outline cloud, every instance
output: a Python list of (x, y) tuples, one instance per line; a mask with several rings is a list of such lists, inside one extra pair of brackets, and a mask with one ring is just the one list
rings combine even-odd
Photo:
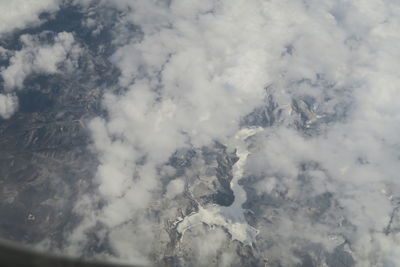
[(15, 96), (8, 94), (0, 94), (0, 116), (4, 119), (9, 119), (16, 110), (18, 106), (18, 102)]
[[(144, 33), (144, 39), (140, 42), (135, 41), (118, 49), (111, 60), (121, 69), (120, 86), (126, 88), (126, 92), (121, 95), (107, 93), (104, 98), (104, 106), (108, 112), (108, 119), (95, 119), (91, 125), (95, 148), (98, 152), (101, 164), (98, 169), (96, 181), (99, 187), (100, 198), (105, 198), (106, 204), (99, 213), (98, 219), (110, 228), (110, 234), (121, 224), (142, 215), (151, 206), (153, 201), (161, 197), (157, 193), (162, 183), (160, 175), (157, 170), (168, 161), (169, 157), (178, 149), (184, 147), (199, 147), (212, 144), (216, 139), (224, 142), (238, 130), (241, 117), (251, 111), (255, 105), (261, 104), (265, 94), (264, 87), (268, 82), (268, 76), (263, 74), (268, 64), (263, 43), (259, 41), (262, 28), (258, 23), (261, 19), (257, 4), (252, 4), (245, 10), (229, 5), (224, 6), (226, 11), (210, 0), (198, 6), (180, 5), (175, 2), (169, 7), (163, 2), (127, 2), (132, 11), (127, 19), (140, 26)], [(254, 14), (254, 19), (236, 29), (231, 21), (244, 20)], [(150, 219), (147, 223), (157, 227)], [(114, 245), (118, 245), (119, 240), (113, 240)], [(148, 242), (152, 242), (150, 230)], [(173, 28), (164, 27), (172, 24)], [(233, 18), (227, 20), (227, 15)]]
[(41, 20), (39, 16), (42, 12), (55, 12), (59, 7), (60, 1), (56, 0), (40, 0), (33, 2), (29, 2), (22, 0), (6, 1), (8, 0), (0, 0), (0, 8), (3, 12), (0, 21), (0, 33), (3, 34), (9, 33), (16, 29), (22, 29), (29, 25), (31, 26), (40, 24)]
[[(400, 56), (397, 48), (400, 6), (392, 1), (281, 1), (235, 0), (227, 1), (207, 0), (196, 3), (188, 1), (110, 1), (81, 1), (83, 12), (89, 12), (94, 5), (106, 8), (113, 7), (121, 13), (117, 24), (135, 25), (141, 32), (138, 38), (115, 37), (116, 52), (109, 59), (120, 71), (118, 82), (105, 92), (102, 104), (106, 114), (93, 119), (88, 125), (93, 141), (92, 148), (98, 155), (99, 164), (94, 182), (97, 189), (78, 201), (74, 211), (82, 216), (81, 224), (69, 235), (66, 250), (78, 253), (88, 244), (88, 233), (95, 233), (109, 242), (110, 248), (105, 254), (132, 262), (153, 264), (188, 251), (173, 243), (182, 241), (195, 251), (193, 255), (194, 264), (213, 265), (238, 261), (239, 241), (226, 244), (232, 235), (226, 221), (219, 223), (209, 220), (207, 226), (202, 219), (182, 236), (177, 237), (176, 226), (192, 214), (209, 214), (209, 206), (204, 207), (192, 197), (190, 186), (207, 178), (201, 174), (214, 171), (206, 162), (208, 158), (193, 160), (188, 156), (179, 167), (171, 165), (171, 157), (178, 151), (201, 151), (216, 144), (225, 145), (230, 152), (235, 151), (235, 136), (242, 127), (261, 126), (263, 130), (245, 141), (249, 154), (241, 183), (247, 192), (246, 215), (248, 223), (259, 231), (256, 246), (251, 254), (263, 263), (293, 265), (310, 258), (322, 265), (340, 255), (353, 259), (360, 266), (382, 266), (398, 261), (398, 233), (384, 233), (399, 202), (400, 186), (397, 180), (399, 147), (399, 106), (396, 97), (399, 81), (397, 72)], [(24, 48), (13, 55), (10, 66), (2, 71), (5, 86), (10, 90), (22, 87), (24, 79), (31, 73), (57, 73), (76, 48), (72, 34), (59, 32), (53, 44), (42, 44), (30, 35), (22, 37)], [(14, 108), (10, 96), (1, 95), (0, 113), (6, 119)], [(201, 246), (203, 238), (209, 240), (210, 246)]]
[(76, 42), (72, 33), (61, 32), (53, 36), (48, 32), (43, 32), (37, 35), (30, 35), (26, 34), (19, 37), (22, 43), (22, 49), (18, 51), (2, 51), (5, 56), (9, 61), (9, 65), (1, 69), (0, 73), (3, 80), (4, 90), (9, 94), (1, 96), (2, 100), (2, 117), (8, 119), (17, 110), (18, 104), (18, 99), (15, 95), (11, 96), (13, 91), (23, 89), (23, 84), (26, 78), (32, 74), (52, 74), (66, 72), (72, 72), (77, 69), (78, 60), (82, 50)]
[[(59, 72), (59, 64), (67, 60), (67, 58), (71, 60), (70, 65), (74, 64), (73, 60), (76, 60), (80, 52), (79, 47), (74, 43), (75, 41), (72, 33), (60, 32), (54, 38), (53, 44), (41, 44), (40, 40), (40, 36), (23, 35), (20, 37), (23, 47), (20, 51), (18, 51), (11, 57), (9, 66), (1, 71), (2, 78), (4, 79), (4, 85), (7, 90), (20, 89), (23, 85), (25, 78), (32, 73), (44, 73), (51, 74)], [(44, 36), (46, 33), (42, 33)]]
[[(0, 34), (6, 36), (14, 31), (18, 29), (23, 29), (28, 26), (38, 25), (43, 21), (39, 16), (44, 12), (52, 13), (59, 9), (60, 1), (56, 0), (45, 0), (35, 1), (35, 3), (31, 2), (17, 0), (15, 1), (0, 1), (0, 10), (3, 11), (0, 20)], [(16, 65), (4, 73), (4, 69), (1, 71), (3, 78), (6, 82), (7, 92), (12, 91), (7, 87), (20, 86), (26, 76), (27, 68), (30, 68), (24, 65), (18, 65), (22, 63), (20, 59), (12, 57), (11, 61), (15, 61)], [(11, 116), (16, 110), (18, 106), (18, 101), (16, 97), (10, 94), (1, 94), (1, 103), (0, 107), (1, 111), (1, 116), (6, 119), (10, 118)], [(1, 58), (8, 58), (12, 51), (8, 51), (1, 47), (0, 46)], [(43, 67), (47, 62), (43, 62), (44, 59), (42, 54), (41, 57), (37, 59), (43, 61), (38, 63)], [(14, 74), (19, 77), (9, 77)], [(10, 81), (14, 78), (17, 80)]]
[(176, 180), (172, 180), (167, 186), (167, 190), (166, 195), (168, 198), (173, 198), (177, 195), (182, 193), (183, 191), (184, 193), (184, 185), (185, 187), (184, 181), (183, 181), (180, 179), (174, 179)]

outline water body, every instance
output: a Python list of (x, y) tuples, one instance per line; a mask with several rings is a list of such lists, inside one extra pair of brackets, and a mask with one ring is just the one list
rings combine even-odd
[(258, 232), (258, 230), (248, 224), (245, 218), (242, 206), (247, 198), (246, 192), (238, 183), (243, 176), (245, 163), (246, 163), (249, 152), (247, 148), (247, 138), (252, 136), (263, 129), (258, 127), (256, 128), (245, 128), (240, 130), (233, 139), (229, 147), (234, 147), (238, 150), (236, 152), (239, 159), (233, 167), (233, 178), (231, 182), (231, 187), (234, 193), (235, 199), (231, 206), (225, 207), (215, 205), (207, 208), (199, 207), (199, 211), (188, 216), (179, 221), (177, 231), (183, 234), (188, 229), (202, 223), (205, 223), (209, 225), (219, 225), (225, 227), (229, 231), (232, 236), (232, 239), (237, 240), (245, 244), (250, 244), (254, 242)]

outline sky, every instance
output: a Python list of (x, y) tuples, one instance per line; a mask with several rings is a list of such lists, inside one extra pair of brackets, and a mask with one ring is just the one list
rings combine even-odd
[[(75, 212), (83, 217), (81, 223), (65, 237), (66, 245), (61, 250), (78, 256), (87, 239), (86, 234), (101, 225), (98, 235), (108, 240), (113, 256), (119, 260), (150, 265), (158, 248), (160, 222), (149, 216), (149, 210), (166, 201), (167, 209), (160, 211), (166, 218), (174, 217), (178, 197), (183, 195), (191, 172), (178, 176), (168, 162), (176, 151), (212, 146), (216, 142), (225, 145), (229, 151), (235, 151), (235, 137), (242, 128), (259, 127), (263, 128), (245, 141), (249, 151), (244, 167), (242, 182), (250, 200), (244, 205), (256, 215), (258, 254), (273, 263), (279, 260), (286, 266), (293, 266), (300, 261), (295, 249), (318, 244), (331, 253), (339, 244), (346, 244), (357, 266), (397, 266), (400, 262), (400, 234), (392, 225), (399, 221), (400, 167), (400, 102), (397, 97), (400, 81), (397, 70), (400, 66), (400, 3), (392, 0), (291, 1), (287, 0), (148, 0), (72, 0), (86, 16), (81, 23), (95, 35), (102, 31), (102, 18), (90, 15), (103, 10), (114, 10), (119, 17), (112, 25), (114, 50), (107, 57), (119, 71), (118, 81), (102, 97), (102, 106), (107, 113), (90, 119), (88, 127), (92, 142), (90, 146), (99, 162), (94, 179), (97, 188), (94, 193), (82, 196), (75, 205)], [(9, 65), (0, 70), (3, 92), (0, 96), (0, 116), (11, 121), (18, 108), (17, 92), (23, 89), (25, 79), (33, 73), (52, 74), (79, 70), (79, 57), (85, 50), (73, 31), (57, 32), (52, 41), (44, 41), (37, 35), (24, 34), (20, 38), (21, 48), (13, 52), (0, 46), (0, 56), (9, 58)], [(0, 19), (0, 36), (43, 23), (42, 13), (55, 14), (65, 3), (53, 0), (13, 1), (0, 1), (0, 10), (13, 10)], [(236, 254), (225, 232), (218, 227), (193, 230), (193, 238), (188, 244), (193, 247), (195, 259), (199, 265), (210, 265), (210, 259), (218, 257), (220, 265), (234, 266)], [(330, 203), (320, 214), (318, 201), (327, 195)], [(129, 37), (130, 24), (140, 29), (140, 37)], [(198, 161), (192, 171), (202, 173), (204, 162)], [(97, 257), (110, 257), (106, 252)]]

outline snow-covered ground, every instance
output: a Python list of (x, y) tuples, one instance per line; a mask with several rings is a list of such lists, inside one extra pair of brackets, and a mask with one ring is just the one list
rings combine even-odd
[(248, 149), (247, 138), (252, 136), (263, 129), (258, 127), (256, 128), (245, 128), (240, 130), (234, 137), (232, 141), (228, 146), (236, 148), (236, 153), (239, 159), (233, 167), (233, 178), (231, 182), (231, 189), (233, 190), (235, 198), (233, 204), (227, 207), (217, 206), (217, 205), (205, 208), (200, 206), (198, 212), (184, 218), (179, 224), (177, 228), (178, 232), (183, 233), (188, 229), (202, 223), (205, 223), (209, 225), (218, 225), (227, 229), (232, 236), (232, 240), (237, 240), (245, 244), (250, 244), (254, 242), (258, 231), (247, 223), (244, 216), (243, 204), (246, 200), (246, 192), (238, 183), (243, 176), (244, 168), (249, 153)]

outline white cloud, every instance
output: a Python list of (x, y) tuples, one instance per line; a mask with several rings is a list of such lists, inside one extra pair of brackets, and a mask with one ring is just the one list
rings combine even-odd
[[(4, 90), (10, 94), (15, 90), (21, 89), (26, 78), (32, 74), (50, 74), (64, 72), (73, 72), (77, 67), (77, 61), (81, 52), (81, 48), (76, 43), (72, 33), (60, 32), (54, 38), (54, 42), (50, 44), (40, 42), (40, 35), (22, 35), (20, 38), (23, 45), (22, 49), (18, 51), (2, 50), (0, 52), (3, 54), (13, 55), (9, 57), (9, 65), (1, 69), (0, 73), (3, 79)], [(3, 118), (10, 118), (13, 113), (17, 110), (18, 104), (18, 100), (16, 96), (5, 95), (1, 95), (1, 113)]]
[(17, 0), (7, 1), (9, 0), (0, 0), (0, 10), (2, 10), (2, 15), (0, 19), (0, 34), (10, 33), (12, 31), (16, 29), (20, 29), (24, 28), (29, 25), (31, 26), (36, 25), (40, 23), (39, 15), (43, 12), (54, 12), (59, 8), (60, 0), (37, 0), (33, 1)]
[(7, 94), (0, 94), (0, 116), (4, 119), (9, 119), (13, 114), (17, 108), (18, 106), (18, 101), (15, 96)]
[[(108, 112), (107, 119), (94, 119), (90, 126), (100, 163), (96, 177), (99, 198), (106, 200), (106, 204), (86, 227), (92, 226), (97, 220), (109, 227), (112, 245), (121, 257), (129, 257), (124, 250), (126, 239), (118, 240), (124, 231), (142, 229), (143, 224), (152, 224), (151, 220), (129, 223), (129, 227), (119, 227), (133, 218), (141, 217), (160, 200), (162, 177), (158, 171), (176, 150), (183, 147), (198, 147), (209, 145), (216, 140), (227, 145), (238, 131), (243, 117), (262, 104), (266, 96), (272, 96), (280, 112), (276, 123), (255, 138), (254, 149), (247, 164), (247, 173), (266, 179), (257, 184), (259, 194), (283, 194), (286, 201), (276, 211), (266, 208), (260, 212), (276, 224), (260, 227), (261, 243), (271, 238), (277, 241), (278, 246), (262, 251), (291, 265), (297, 260), (292, 254), (292, 245), (299, 239), (322, 244), (330, 251), (338, 244), (337, 240), (328, 240), (328, 236), (343, 234), (351, 243), (355, 258), (360, 266), (377, 265), (396, 260), (399, 244), (395, 236), (381, 234), (387, 224), (394, 205), (384, 190), (394, 197), (399, 197), (400, 185), (397, 180), (399, 147), (399, 101), (395, 98), (400, 83), (397, 71), (400, 60), (399, 48), (400, 6), (392, 1), (377, 0), (371, 1), (260, 1), (256, 0), (206, 1), (195, 3), (184, 1), (155, 1), (103, 1), (126, 12), (125, 20), (140, 26), (144, 34), (143, 41), (136, 40), (119, 48), (112, 57), (112, 61), (121, 71), (119, 86), (127, 90), (122, 94), (106, 93), (103, 104)], [(307, 210), (305, 203), (324, 193), (331, 193), (337, 202), (329, 213), (333, 219), (313, 224), (310, 217), (314, 209)], [(132, 241), (133, 252), (141, 259), (146, 258), (148, 248)], [(332, 224), (340, 220), (334, 216), (344, 216), (355, 229), (351, 230)], [(167, 186), (167, 196), (179, 191), (174, 183)], [(199, 255), (209, 255), (209, 250), (199, 247)], [(304, 170), (305, 163), (319, 166), (311, 170)], [(292, 213), (294, 203), (303, 203), (296, 212)], [(153, 234), (150, 230), (146, 236), (151, 244)], [(9, 85), (20, 83), (11, 79)], [(305, 175), (306, 186), (300, 178)], [(79, 236), (78, 240), (84, 242), (84, 236)]]
[[(212, 260), (216, 258), (224, 242), (226, 242), (226, 235), (221, 229), (215, 228), (217, 229), (211, 229), (199, 238), (194, 241), (197, 251), (197, 255), (199, 259), (200, 266), (208, 266), (212, 264)], [(227, 262), (228, 264), (230, 260), (225, 257), (224, 260), (226, 261), (221, 264), (223, 266), (227, 266)]]
[[(10, 58), (10, 65), (1, 71), (1, 74), (4, 80), (4, 84), (7, 90), (19, 89), (23, 86), (23, 82), (27, 76), (33, 73), (55, 73), (59, 71), (59, 64), (64, 61), (69, 57), (74, 60), (79, 52), (79, 47), (74, 44), (74, 38), (71, 33), (61, 32), (54, 39), (54, 44), (41, 44), (39, 40), (37, 40), (37, 36), (25, 35), (20, 36), (23, 44), (23, 49), (19, 51), (15, 52), (14, 56)], [(69, 64), (73, 64), (71, 61)]]
[(178, 195), (182, 193), (183, 193), (185, 184), (183, 180), (178, 178), (173, 180), (168, 183), (167, 188), (166, 197), (171, 198), (173, 198)]

